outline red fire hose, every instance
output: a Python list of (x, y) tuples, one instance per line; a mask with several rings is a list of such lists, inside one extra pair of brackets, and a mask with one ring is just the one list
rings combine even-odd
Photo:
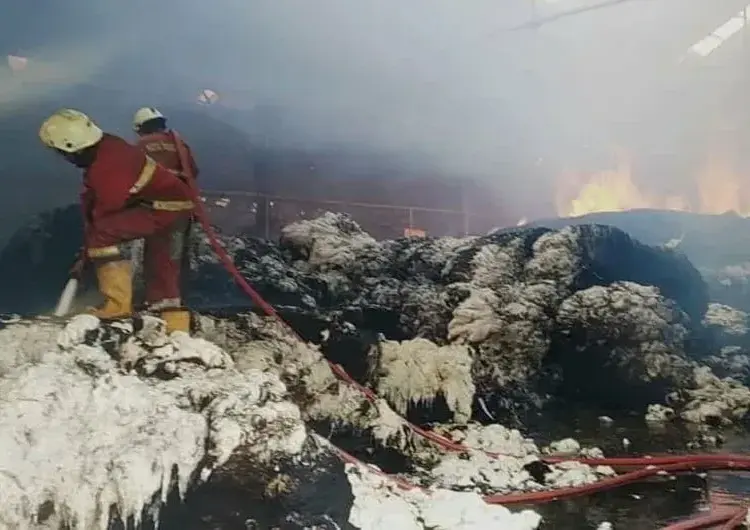
[[(741, 527), (745, 517), (745, 509), (736, 509), (738, 510), (720, 511), (714, 511), (671, 524), (660, 530), (696, 530), (713, 529), (720, 526), (721, 530), (734, 530)], [(739, 519), (737, 517), (741, 515)]]
[(738, 508), (734, 511), (734, 516), (729, 519), (722, 527), (722, 530), (734, 530), (737, 528), (743, 527), (746, 520), (748, 516), (748, 509), (744, 507)]
[[(631, 468), (640, 468), (615, 477), (608, 478), (586, 485), (547, 491), (488, 496), (484, 499), (491, 504), (537, 504), (600, 492), (665, 473), (714, 470), (750, 470), (750, 456), (710, 454), (696, 455), (626, 458), (595, 458), (549, 457), (543, 459), (547, 464), (573, 460), (592, 466), (605, 465), (618, 469)], [(195, 184), (195, 180), (191, 178), (191, 193), (196, 206), (195, 214), (207, 236), (214, 251), (226, 269), (247, 296), (268, 315), (276, 319), (301, 340), (299, 335), (253, 288), (244, 278), (218, 239), (212, 227)], [(402, 419), (403, 423), (415, 434), (435, 443), (446, 451), (457, 452), (468, 452), (469, 448)], [(378, 399), (376, 394), (356, 381), (340, 366), (329, 361), (329, 365), (336, 376), (359, 390), (371, 403)], [(724, 522), (726, 530), (740, 528), (745, 515), (744, 509), (741, 518), (739, 511), (730, 513), (728, 517), (712, 520), (712, 526)], [(710, 527), (704, 518), (690, 520), (667, 527), (663, 530), (690, 530)], [(419, 487), (397, 477), (393, 477), (366, 465), (375, 473), (390, 477), (402, 489), (413, 489)], [(339, 448), (333, 449), (344, 462), (366, 466), (361, 461)], [(178, 154), (182, 160), (188, 160), (181, 140), (175, 135)], [(502, 455), (487, 451), (490, 456), (497, 457)], [(183, 163), (182, 168), (189, 167), (188, 163)]]
[[(599, 492), (640, 481), (660, 474), (701, 470), (750, 470), (750, 456), (736, 455), (706, 454), (699, 455), (623, 458), (592, 458), (548, 457), (543, 460), (549, 464), (573, 460), (592, 466), (607, 465), (617, 469), (630, 468), (643, 468), (614, 477), (604, 479), (591, 484), (548, 491), (486, 496), (485, 501), (491, 504), (537, 504)], [(227, 270), (247, 295), (269, 316), (275, 318), (302, 340), (296, 332), (252, 287), (244, 278), (217, 238), (211, 226), (201, 200), (194, 189), (196, 204), (196, 215), (207, 235), (213, 249)], [(693, 519), (667, 527), (663, 530), (686, 530), (706, 528), (725, 522), (724, 528), (728, 530), (738, 528), (742, 525), (746, 513), (744, 508), (741, 513)], [(437, 444), (444, 449), (453, 452), (466, 452), (469, 448), (414, 425), (404, 419), (404, 423), (416, 434)], [(371, 390), (358, 383), (339, 365), (328, 362), (332, 370), (340, 379), (356, 387), (372, 402), (378, 398)], [(363, 465), (358, 459), (336, 447), (337, 454), (346, 462)], [(400, 488), (411, 489), (418, 487), (396, 477), (391, 477)], [(503, 456), (497, 453), (486, 452), (492, 456)]]

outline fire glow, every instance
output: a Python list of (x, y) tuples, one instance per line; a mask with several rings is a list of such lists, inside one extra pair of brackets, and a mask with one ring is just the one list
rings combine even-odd
[(597, 212), (613, 212), (637, 209), (656, 209), (682, 211), (707, 214), (719, 214), (734, 212), (744, 217), (750, 216), (750, 186), (744, 185), (747, 179), (732, 168), (730, 164), (716, 157), (711, 157), (704, 166), (690, 182), (691, 188), (687, 194), (669, 195), (651, 193), (636, 182), (629, 162), (624, 158), (613, 168), (586, 175), (571, 172), (562, 174), (559, 180), (555, 197), (557, 214), (562, 217), (576, 217)]

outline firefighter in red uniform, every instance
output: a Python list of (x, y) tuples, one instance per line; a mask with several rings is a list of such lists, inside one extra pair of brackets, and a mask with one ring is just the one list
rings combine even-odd
[(144, 268), (146, 284), (146, 302), (149, 310), (159, 312), (169, 331), (190, 331), (190, 313), (182, 307), (179, 273), (179, 261), (182, 250), (181, 244), (175, 244), (175, 234), (181, 233), (194, 208), (191, 191), (186, 183), (148, 157), (138, 148), (116, 136), (104, 133), (87, 115), (75, 110), (62, 108), (42, 123), (39, 133), (42, 142), (62, 155), (71, 163), (84, 170), (81, 200), (84, 218), (84, 256), (94, 262), (100, 291), (105, 299), (104, 305), (91, 313), (102, 319), (130, 318), (133, 311), (133, 289), (131, 263), (121, 254), (121, 245), (143, 237), (145, 241)]
[[(197, 178), (198, 170), (190, 148), (185, 142), (166, 126), (166, 117), (159, 111), (152, 107), (143, 107), (136, 112), (133, 119), (133, 127), (138, 136), (138, 145), (152, 158), (175, 174), (185, 179), (189, 178), (193, 179)], [(184, 167), (178, 147), (182, 148), (186, 159), (184, 163), (189, 167)]]
[[(151, 107), (142, 107), (135, 112), (133, 119), (133, 128), (138, 136), (137, 144), (147, 155), (155, 160), (161, 165), (193, 186), (197, 186), (195, 180), (198, 174), (198, 169), (191, 150), (185, 141), (166, 125), (166, 118), (158, 109)], [(190, 272), (190, 244), (192, 228), (192, 220), (189, 220), (182, 235), (181, 276), (185, 283)]]

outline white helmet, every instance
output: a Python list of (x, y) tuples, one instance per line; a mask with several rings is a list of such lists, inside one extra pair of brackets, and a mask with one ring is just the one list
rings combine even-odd
[(164, 118), (164, 115), (160, 111), (155, 108), (151, 107), (143, 107), (138, 110), (134, 115), (133, 120), (133, 127), (135, 131), (138, 131), (143, 124), (148, 121), (159, 118)]
[(68, 153), (75, 153), (99, 143), (103, 136), (103, 132), (85, 113), (72, 109), (60, 109), (45, 120), (39, 129), (39, 136), (42, 142), (48, 147)]

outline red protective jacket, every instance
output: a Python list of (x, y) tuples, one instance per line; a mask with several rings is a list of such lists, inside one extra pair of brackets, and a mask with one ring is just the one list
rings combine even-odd
[(146, 156), (141, 149), (114, 135), (105, 134), (99, 145), (94, 163), (84, 172), (81, 202), (86, 223), (94, 223), (101, 218), (139, 202), (152, 205), (156, 209), (176, 211), (193, 209), (190, 188), (181, 179)]
[[(165, 131), (150, 134), (140, 137), (137, 145), (142, 148), (147, 155), (151, 157), (163, 166), (175, 173), (184, 176), (189, 175), (196, 179), (198, 173), (198, 169), (189, 146), (181, 139), (177, 140), (171, 131)], [(188, 162), (189, 168), (183, 168), (175, 143), (176, 141), (180, 141), (184, 148)]]

